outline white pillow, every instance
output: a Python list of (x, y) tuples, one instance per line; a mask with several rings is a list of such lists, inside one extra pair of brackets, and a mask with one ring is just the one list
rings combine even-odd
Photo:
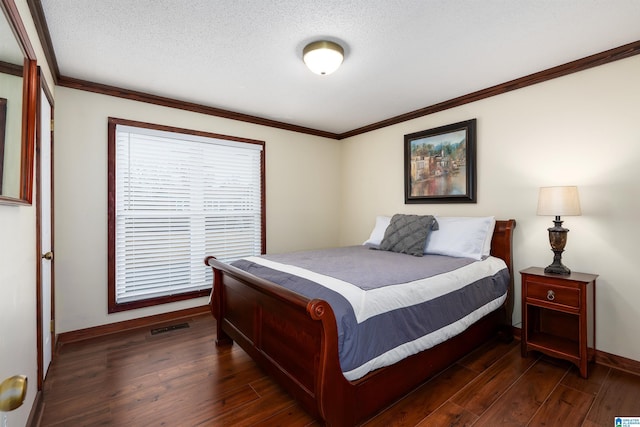
[(490, 218), (490, 224), (487, 231), (487, 235), (486, 235), (482, 254), (484, 258), (485, 257), (490, 255), (491, 248), (491, 244), (496, 222), (495, 217), (487, 217)]
[(435, 216), (438, 223), (438, 230), (433, 230), (428, 236), (425, 248), (425, 254), (435, 254), (471, 258), (476, 260), (480, 260), (485, 256), (489, 255), (493, 231), (495, 227), (495, 217), (445, 217)]
[(370, 245), (379, 246), (384, 237), (385, 232), (391, 221), (391, 217), (387, 216), (377, 216), (375, 226), (370, 235), (369, 239), (363, 243), (364, 245), (368, 244)]

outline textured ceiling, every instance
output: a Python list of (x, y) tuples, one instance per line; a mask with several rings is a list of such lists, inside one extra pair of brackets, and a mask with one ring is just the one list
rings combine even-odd
[(13, 32), (6, 19), (0, 19), (0, 39), (3, 43), (0, 43), (0, 61), (19, 66), (23, 65), (24, 60), (24, 56)]
[[(640, 40), (640, 0), (271, 0), (100, 0), (41, 0), (61, 76), (65, 76), (210, 106), (328, 132), (342, 133), (632, 42)], [(318, 76), (307, 70), (301, 59), (303, 46), (317, 39), (331, 39), (345, 47), (345, 60), (341, 68), (330, 76)]]

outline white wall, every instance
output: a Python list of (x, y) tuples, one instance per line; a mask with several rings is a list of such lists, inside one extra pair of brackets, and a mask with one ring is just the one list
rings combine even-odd
[[(36, 266), (39, 261), (36, 257), (36, 212), (35, 205), (27, 206), (14, 206), (0, 205), (0, 381), (17, 374), (27, 375), (28, 381), (28, 389), (24, 404), (16, 410), (0, 415), (0, 421), (5, 417), (7, 427), (25, 426), (37, 393), (37, 337), (36, 314)], [(14, 0), (35, 51), (37, 58), (50, 87), (52, 79), (30, 15), (26, 0)], [(34, 201), (36, 200), (34, 183)]]
[[(515, 272), (530, 266), (547, 266), (552, 259), (546, 228), (552, 226), (552, 217), (536, 217), (537, 195), (539, 186), (560, 185), (578, 185), (581, 199), (582, 217), (563, 217), (565, 227), (571, 229), (562, 262), (573, 270), (597, 274), (597, 349), (640, 361), (640, 348), (636, 323), (640, 317), (640, 289), (635, 268), (640, 231), (637, 222), (640, 212), (640, 55), (497, 96), (347, 139), (342, 144), (343, 184), (341, 226), (341, 245), (364, 242), (373, 227), (376, 215), (402, 213), (453, 215), (494, 215), (499, 219), (515, 218), (517, 222), (514, 239)], [(476, 204), (440, 204), (404, 205), (403, 135), (477, 117), (477, 167), (478, 195)], [(512, 317), (515, 326), (521, 323), (521, 307), (517, 303)], [(516, 301), (520, 301), (520, 276), (516, 274)]]
[(55, 159), (56, 317), (58, 333), (96, 326), (206, 304), (206, 298), (174, 303), (109, 315), (107, 311), (107, 117), (115, 117), (266, 141), (267, 251), (271, 253), (304, 249), (335, 246), (338, 242), (341, 173), (339, 141), (183, 111), (66, 88), (58, 87), (56, 91), (55, 128)]

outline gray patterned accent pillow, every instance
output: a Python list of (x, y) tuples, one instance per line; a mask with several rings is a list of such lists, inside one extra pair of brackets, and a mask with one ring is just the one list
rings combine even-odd
[(384, 237), (379, 247), (380, 250), (383, 250), (408, 254), (415, 256), (423, 256), (426, 241), (428, 234), (432, 229), (437, 231), (438, 227), (436, 219), (431, 215), (415, 215), (395, 214), (391, 219), (390, 224), (385, 231)]

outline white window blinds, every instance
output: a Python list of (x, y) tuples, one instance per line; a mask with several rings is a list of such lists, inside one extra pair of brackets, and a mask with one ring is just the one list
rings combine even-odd
[(203, 260), (208, 254), (226, 262), (261, 253), (262, 243), (261, 145), (122, 125), (116, 125), (115, 267), (115, 288), (116, 304), (210, 288), (212, 283), (212, 270), (204, 265)]

